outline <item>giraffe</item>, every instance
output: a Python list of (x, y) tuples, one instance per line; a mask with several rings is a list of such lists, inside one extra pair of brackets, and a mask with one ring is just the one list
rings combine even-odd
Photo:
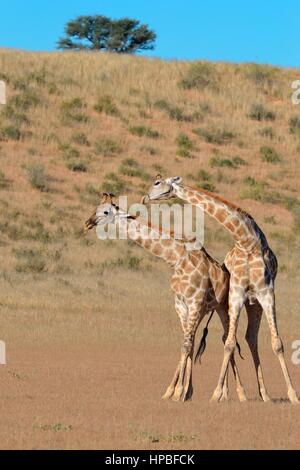
[[(110, 223), (117, 224), (122, 220), (126, 220), (125, 228), (128, 238), (132, 240), (137, 244), (158, 257), (162, 258), (174, 271), (171, 282), (171, 287), (175, 297), (175, 309), (180, 321), (183, 332), (183, 340), (180, 360), (173, 378), (162, 399), (171, 399), (175, 401), (185, 401), (191, 398), (193, 392), (192, 381), (192, 371), (195, 335), (198, 327), (203, 318), (210, 313), (209, 320), (204, 331), (206, 337), (208, 324), (215, 309), (221, 321), (224, 332), (222, 339), (224, 343), (227, 336), (229, 323), (228, 310), (228, 297), (229, 275), (226, 268), (221, 266), (203, 249), (191, 250), (191, 241), (180, 240), (173, 238), (171, 234), (157, 229), (120, 209), (117, 205), (113, 203), (112, 196), (104, 193), (101, 202), (96, 211), (85, 223), (85, 231), (91, 229), (95, 226)], [(236, 390), (240, 401), (245, 401), (246, 397), (233, 355), (231, 356), (231, 364), (236, 382)], [(222, 400), (228, 399), (228, 373), (222, 386)], [(200, 358), (205, 348), (205, 336), (199, 347), (195, 359)]]
[(277, 272), (277, 259), (269, 246), (265, 235), (251, 216), (241, 208), (211, 192), (183, 185), (181, 177), (163, 179), (161, 175), (157, 175), (155, 182), (148, 193), (143, 199), (144, 203), (155, 200), (163, 200), (177, 197), (196, 206), (201, 206), (205, 212), (223, 226), (234, 237), (235, 245), (226, 256), (224, 263), (230, 274), (229, 295), (229, 315), (230, 321), (228, 335), (224, 347), (224, 357), (217, 386), (210, 401), (220, 401), (222, 394), (222, 387), (230, 358), (234, 351), (236, 344), (236, 335), (241, 308), (245, 305), (248, 318), (248, 325), (246, 336), (254, 362), (259, 392), (263, 401), (270, 401), (265, 385), (258, 350), (258, 333), (263, 311), (266, 316), (270, 328), (272, 348), (279, 360), (286, 384), (288, 397), (291, 403), (299, 405), (299, 400), (292, 384), (284, 356), (283, 344), (277, 328), (274, 285)]

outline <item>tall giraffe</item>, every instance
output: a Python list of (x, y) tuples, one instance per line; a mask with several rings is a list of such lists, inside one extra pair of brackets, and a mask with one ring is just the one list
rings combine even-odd
[(260, 396), (265, 401), (269, 400), (264, 381), (258, 351), (258, 333), (262, 314), (264, 310), (270, 328), (272, 341), (272, 348), (280, 363), (287, 387), (288, 398), (293, 403), (298, 404), (299, 400), (291, 382), (284, 356), (283, 344), (278, 332), (276, 316), (274, 285), (277, 269), (277, 260), (269, 246), (264, 234), (252, 217), (246, 212), (232, 203), (211, 192), (183, 185), (180, 177), (163, 179), (161, 175), (157, 175), (155, 183), (151, 188), (148, 195), (143, 198), (144, 203), (154, 200), (163, 200), (177, 197), (196, 206), (201, 206), (205, 212), (212, 217), (231, 233), (235, 242), (235, 246), (226, 256), (224, 263), (230, 274), (229, 297), (229, 316), (230, 320), (229, 331), (224, 348), (224, 356), (218, 383), (212, 397), (212, 401), (220, 401), (223, 385), (230, 358), (234, 351), (236, 344), (236, 333), (241, 309), (245, 305), (248, 317), (248, 327), (246, 336), (254, 361)]
[[(143, 248), (167, 262), (174, 270), (171, 282), (171, 287), (175, 295), (175, 309), (180, 320), (183, 332), (183, 340), (180, 360), (173, 378), (163, 398), (167, 399), (171, 398), (175, 401), (184, 401), (192, 397), (192, 370), (195, 335), (198, 327), (204, 316), (216, 310), (219, 316), (224, 330), (223, 343), (227, 337), (229, 324), (228, 307), (228, 297), (229, 275), (226, 268), (220, 266), (204, 249), (191, 250), (186, 248), (185, 241), (172, 238), (167, 232), (163, 232), (121, 210), (113, 203), (111, 195), (104, 194), (100, 204), (95, 212), (85, 223), (86, 231), (98, 225), (104, 225), (108, 223), (117, 224), (122, 219), (126, 219), (125, 229), (128, 237)], [(240, 401), (245, 401), (246, 397), (233, 356), (231, 356), (231, 363), (236, 381), (237, 393)], [(228, 373), (222, 386), (222, 400), (228, 399)], [(195, 358), (201, 356), (203, 349), (203, 343), (201, 343)]]

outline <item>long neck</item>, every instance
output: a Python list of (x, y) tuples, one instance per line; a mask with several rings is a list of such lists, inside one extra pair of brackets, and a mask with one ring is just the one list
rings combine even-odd
[(137, 244), (156, 256), (161, 258), (166, 261), (169, 265), (174, 266), (184, 254), (186, 250), (183, 241), (174, 239), (171, 235), (166, 232), (162, 232), (137, 219), (127, 219), (127, 233), (128, 237)]
[(236, 243), (241, 247), (249, 249), (251, 247), (260, 240), (262, 233), (254, 221), (251, 216), (232, 204), (223, 200), (216, 195), (200, 189), (196, 189), (186, 186), (174, 184), (173, 186), (176, 196), (194, 205), (203, 207), (204, 211), (222, 225), (225, 229), (231, 233)]

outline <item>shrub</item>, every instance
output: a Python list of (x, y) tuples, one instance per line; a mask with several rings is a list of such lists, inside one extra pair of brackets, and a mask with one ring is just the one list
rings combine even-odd
[(289, 121), (290, 133), (298, 136), (299, 138), (300, 136), (300, 116), (292, 116)]
[(198, 129), (193, 129), (193, 132), (197, 135), (205, 140), (206, 142), (221, 145), (221, 144), (225, 144), (229, 142), (233, 139), (235, 138), (235, 134), (232, 132), (225, 129), (216, 128), (212, 128), (206, 129), (196, 128)]
[(184, 79), (181, 80), (178, 85), (184, 89), (190, 89), (194, 88), (198, 89), (202, 89), (206, 87), (210, 87), (215, 88), (217, 84), (215, 67), (209, 63), (205, 63), (199, 62), (191, 65)]
[(222, 158), (217, 151), (213, 155), (210, 160), (210, 165), (213, 167), (228, 167), (236, 169), (240, 166), (243, 166), (247, 164), (241, 157), (237, 156), (233, 157), (232, 159), (228, 158)]
[(80, 122), (87, 122), (88, 120), (88, 116), (82, 112), (86, 109), (86, 105), (84, 101), (80, 98), (74, 98), (74, 99), (67, 101), (63, 102), (61, 106), (62, 114), (62, 118), (63, 120), (66, 124), (73, 121)]
[(39, 98), (35, 93), (31, 91), (28, 91), (24, 93), (19, 95), (15, 95), (15, 96), (11, 98), (9, 104), (17, 108), (19, 108), (23, 110), (27, 110), (31, 107), (35, 107), (36, 106), (40, 103), (40, 99)]
[(10, 105), (8, 105), (4, 107), (3, 112), (3, 116), (4, 116), (14, 122), (17, 126), (23, 124), (29, 125), (29, 120), (25, 114), (23, 113), (18, 112)]
[(126, 176), (133, 177), (139, 177), (145, 180), (145, 181), (149, 181), (151, 178), (149, 174), (145, 172), (145, 171), (140, 165), (140, 164), (133, 159), (125, 159), (127, 160), (123, 160), (122, 165), (120, 166), (118, 172)]
[(49, 178), (46, 173), (45, 169), (43, 165), (38, 163), (31, 163), (27, 168), (27, 172), (30, 183), (32, 187), (39, 190), (43, 192), (48, 192), (49, 190)]
[(112, 193), (113, 194), (117, 196), (121, 193), (129, 190), (128, 185), (126, 182), (117, 175), (116, 174), (111, 172), (112, 173), (108, 173), (105, 177), (108, 181), (104, 181), (102, 185), (102, 188), (104, 192)]
[(129, 131), (130, 133), (139, 137), (143, 137), (143, 136), (156, 139), (160, 137), (160, 135), (158, 131), (152, 129), (142, 125), (138, 125), (140, 126), (134, 126), (129, 128)]
[(266, 127), (264, 128), (260, 130), (259, 129), (259, 134), (264, 137), (269, 137), (267, 138), (273, 139), (275, 135), (272, 127)]
[(3, 172), (0, 169), (0, 189), (7, 189), (9, 186), (9, 182), (6, 178)]
[(274, 112), (266, 109), (262, 104), (253, 104), (251, 108), (249, 115), (251, 119), (260, 121), (265, 120), (275, 120), (276, 116)]
[(41, 273), (46, 271), (46, 264), (44, 260), (41, 252), (29, 249), (19, 249), (14, 251), (15, 257), (24, 261), (16, 265), (16, 271), (22, 273)]
[(87, 172), (88, 170), (87, 164), (82, 161), (72, 161), (68, 162), (67, 165), (66, 165), (68, 169), (74, 172)]
[(261, 87), (265, 85), (271, 86), (276, 75), (278, 71), (278, 68), (266, 65), (262, 65), (253, 63), (246, 65), (246, 74), (245, 72), (246, 77), (255, 83), (256, 85)]
[(183, 147), (181, 147), (177, 149), (176, 154), (177, 156), (185, 158), (192, 158), (192, 156), (190, 152), (190, 151)]
[(282, 158), (280, 154), (276, 152), (274, 148), (266, 146), (262, 146), (260, 149), (260, 151), (261, 159), (266, 162), (271, 163), (278, 163), (282, 161)]
[(105, 95), (103, 96), (98, 98), (97, 102), (94, 107), (95, 110), (100, 113), (104, 113), (107, 115), (113, 116), (117, 117), (121, 115), (113, 100), (110, 95)]
[(74, 133), (72, 136), (72, 141), (77, 144), (79, 145), (88, 146), (90, 145), (89, 141), (87, 137), (84, 133)]
[(240, 193), (241, 200), (242, 199), (251, 199), (259, 201), (264, 201), (266, 198), (265, 190), (266, 184), (263, 182), (259, 182), (252, 177), (249, 176), (244, 178), (243, 182), (248, 186), (248, 188), (242, 189)]
[(192, 117), (185, 115), (183, 109), (178, 106), (174, 106), (170, 104), (165, 100), (158, 100), (154, 105), (158, 108), (168, 113), (169, 118), (175, 120), (180, 121), (184, 121), (188, 122), (192, 120)]
[(110, 156), (121, 153), (122, 149), (120, 145), (117, 141), (110, 139), (109, 139), (103, 138), (105, 139), (98, 140), (95, 144), (95, 151), (100, 154), (101, 154), (105, 157)]
[(191, 179), (196, 182), (197, 182), (196, 186), (203, 189), (210, 191), (215, 191), (215, 187), (212, 181), (212, 175), (208, 172), (205, 170), (201, 169), (195, 174), (188, 174), (187, 177)]
[(152, 156), (159, 155), (160, 153), (161, 152), (157, 149), (151, 146), (143, 146), (142, 148), (141, 146), (141, 151), (144, 152), (145, 152)]
[(190, 139), (187, 134), (183, 133), (181, 133), (177, 136), (176, 141), (176, 145), (177, 143), (178, 147), (183, 148), (187, 150), (191, 150), (193, 147), (193, 143)]
[(12, 140), (17, 141), (21, 139), (21, 133), (20, 129), (17, 126), (11, 125), (0, 129), (0, 141), (5, 141)]

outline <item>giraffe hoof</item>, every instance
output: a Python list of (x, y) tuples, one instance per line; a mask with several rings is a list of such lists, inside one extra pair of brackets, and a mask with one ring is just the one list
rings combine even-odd
[(271, 401), (271, 399), (266, 393), (262, 393), (260, 394), (263, 401), (264, 402), (266, 403)]
[(168, 400), (171, 399), (174, 392), (174, 389), (170, 389), (168, 388), (165, 393), (161, 398), (164, 400)]
[(295, 391), (296, 390), (289, 390), (288, 393), (288, 397), (291, 403), (294, 404), (300, 404), (300, 402)]
[(228, 401), (228, 395), (223, 393), (222, 393), (221, 397), (219, 401), (221, 402), (226, 401)]
[(222, 390), (215, 390), (215, 391), (212, 396), (210, 400), (211, 403), (214, 403), (219, 402), (222, 396)]
[(246, 402), (247, 400), (247, 398), (244, 390), (242, 389), (241, 389), (236, 393), (238, 393), (238, 397), (240, 402)]

